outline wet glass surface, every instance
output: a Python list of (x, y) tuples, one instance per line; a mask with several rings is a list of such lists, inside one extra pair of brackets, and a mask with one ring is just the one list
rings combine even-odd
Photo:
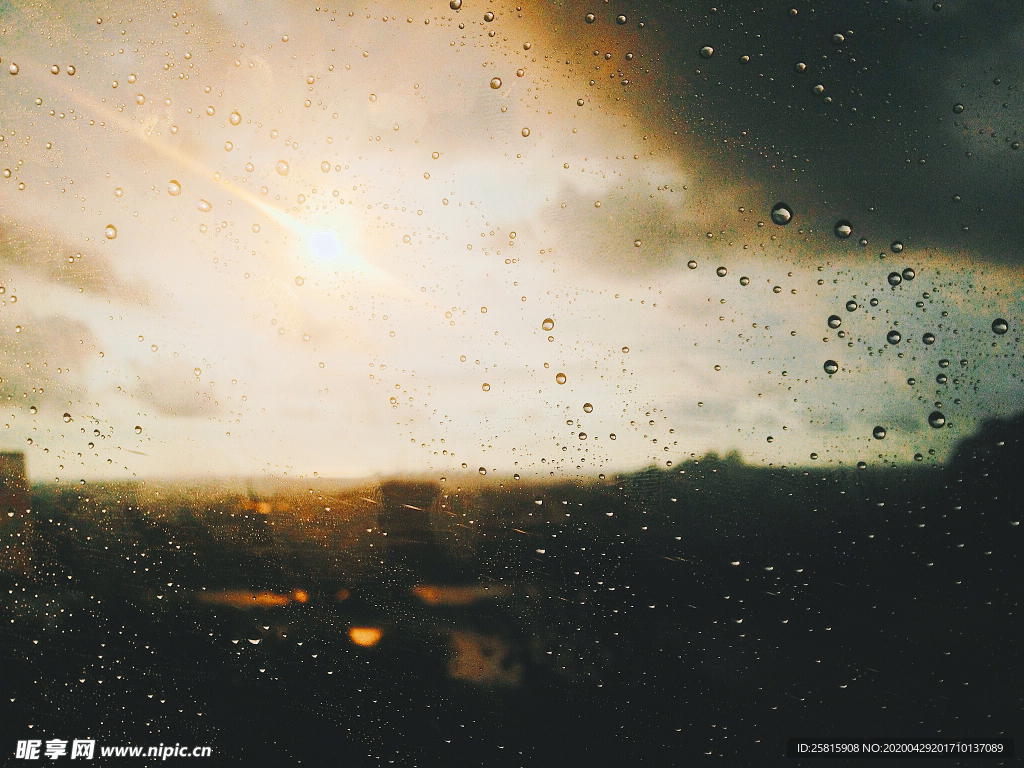
[[(292, 3), (0, 5), (0, 713), (3, 752), (17, 761), (73, 759), (76, 740), (108, 747), (210, 747), (210, 756), (170, 759), (212, 765), (680, 765), (714, 754), (737, 766), (786, 760), (787, 740), (985, 742), (1021, 737), (1021, 616), (1022, 281), (1020, 8), (997, 3), (480, 5), (454, 0), (321, 6)], [(140, 766), (164, 761), (146, 755), (119, 759)]]

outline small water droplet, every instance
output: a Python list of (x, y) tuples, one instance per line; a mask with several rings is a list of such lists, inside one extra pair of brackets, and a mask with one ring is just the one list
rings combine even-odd
[(502, 80), (498, 77), (493, 77), (490, 81), (490, 88), (495, 90), (500, 89), (502, 85)]
[(69, 424), (72, 420), (70, 413), (65, 412), (62, 417), (64, 422)]
[(831, 315), (828, 319), (827, 323), (829, 327), (835, 329), (840, 327), (842, 323), (841, 318), (837, 315)]
[(890, 246), (892, 253), (901, 253), (904, 249), (904, 244), (900, 241), (893, 241)]
[(542, 329), (545, 331), (549, 331), (553, 330), (554, 326), (554, 320), (551, 318), (545, 318), (542, 323)]
[(229, 123), (234, 126), (240, 125), (242, 118), (240, 114), (237, 110), (233, 111), (229, 114)]
[(962, 114), (965, 108), (964, 105), (960, 103), (956, 103), (953, 107), (953, 114)]
[(485, 392), (489, 392), (491, 387), (489, 383), (486, 382), (482, 384), (482, 390)]
[(858, 310), (858, 303), (854, 300), (850, 300), (845, 304), (847, 311), (852, 312)]
[(891, 344), (895, 345), (901, 342), (901, 335), (898, 331), (894, 330), (890, 330), (887, 335), (887, 341)]
[(596, 17), (593, 13), (590, 13), (586, 14), (585, 19), (586, 23), (590, 24), (594, 23)]
[(716, 269), (716, 274), (720, 277), (725, 277), (727, 274), (727, 267), (721, 266)]
[(749, 285), (750, 281), (750, 278), (746, 276), (741, 276), (740, 280), (739, 281), (741, 285), (741, 286), (745, 286)]
[(199, 211), (206, 213), (212, 211), (212, 204), (208, 201), (204, 199), (200, 199), (197, 203), (197, 207)]
[(851, 223), (845, 220), (840, 220), (835, 224), (834, 231), (837, 237), (844, 239), (849, 238), (852, 234), (853, 231)]
[(143, 430), (141, 426), (137, 425), (134, 429), (136, 434), (141, 434)]
[(689, 260), (687, 264), (688, 268), (692, 270), (696, 269), (697, 267), (697, 262), (694, 260)]
[(530, 134), (530, 129), (526, 127), (524, 127), (521, 132), (522, 136), (527, 138)]
[(591, 413), (593, 410), (593, 405), (588, 402), (584, 404), (583, 409), (585, 413)]
[(1008, 324), (1006, 320), (1001, 318), (997, 318), (992, 323), (991, 327), (993, 332), (998, 335), (1004, 335), (1008, 330)]
[(105, 237), (109, 240), (114, 240), (117, 236), (117, 230), (115, 226), (109, 223), (105, 228), (104, 233)]
[(181, 194), (182, 188), (180, 183), (176, 180), (172, 179), (168, 184), (168, 194), (172, 196), (177, 196)]
[(881, 426), (876, 426), (873, 430), (873, 437), (879, 440), (884, 439), (886, 435), (886, 429)]
[(890, 285), (895, 287), (902, 283), (902, 275), (898, 272), (892, 272), (888, 274), (887, 280)]
[(555, 379), (558, 384), (563, 384), (566, 382), (567, 378), (565, 374), (560, 372), (556, 375)]
[(705, 46), (700, 49), (700, 56), (705, 59), (710, 59), (713, 55), (714, 51), (713, 47), (709, 46)]
[(830, 375), (837, 373), (839, 369), (838, 363), (833, 360), (826, 360), (823, 367), (825, 372)]
[(277, 162), (275, 169), (277, 173), (282, 176), (287, 176), (289, 172), (290, 168), (288, 163), (284, 159)]
[(778, 202), (772, 207), (770, 214), (771, 220), (778, 225), (786, 225), (792, 220), (792, 210), (786, 203)]
[(942, 427), (945, 425), (946, 421), (944, 414), (939, 411), (934, 411), (929, 414), (928, 421), (930, 426), (937, 429)]
[(294, 279), (295, 284), (298, 286), (303, 286), (305, 281), (303, 276), (296, 276)]
[(916, 277), (916, 273), (914, 269), (907, 267), (902, 272), (902, 276), (904, 280), (912, 280)]
[(15, 63), (10, 63), (8, 70), (11, 75), (17, 75), (20, 70), (19, 66)]
[(488, 474), (486, 468), (481, 466), (482, 467), (479, 467), (478, 471), (480, 475), (484, 475)]
[(799, 62), (794, 65), (794, 69), (797, 73), (801, 73), (807, 70), (806, 64), (802, 62)]
[(935, 343), (936, 338), (933, 333), (928, 332), (923, 335), (922, 339), (923, 343), (927, 345), (931, 345)]

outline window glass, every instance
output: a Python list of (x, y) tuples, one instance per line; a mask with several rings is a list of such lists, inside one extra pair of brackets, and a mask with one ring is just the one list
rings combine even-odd
[(990, 744), (1019, 735), (1020, 521), (1015, 480), (1022, 434), (1021, 133), (1024, 11), (1003, 3), (653, 3), (303, 2), (0, 3), (0, 644), (5, 744), (16, 759), (84, 759), (88, 748), (157, 747), (216, 765), (377, 765), (678, 764), (708, 753), (746, 764), (786, 754), (787, 740), (958, 739)]

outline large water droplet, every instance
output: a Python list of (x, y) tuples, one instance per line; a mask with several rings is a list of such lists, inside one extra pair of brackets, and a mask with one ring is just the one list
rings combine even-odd
[(873, 430), (873, 438), (880, 440), (886, 437), (886, 429), (881, 426), (876, 426)]
[(845, 304), (847, 311), (852, 312), (858, 310), (858, 304), (856, 301), (851, 299)]
[(237, 111), (232, 111), (229, 116), (229, 121), (231, 125), (236, 126), (240, 124), (242, 119), (241, 114)]
[(716, 269), (716, 274), (720, 277), (725, 277), (727, 274), (727, 267), (721, 266)]
[(714, 53), (714, 49), (710, 46), (705, 46), (700, 49), (700, 56), (705, 59), (710, 59)]
[(912, 280), (916, 277), (916, 273), (913, 268), (907, 267), (902, 272), (902, 276), (904, 280)]
[(939, 411), (934, 411), (929, 414), (928, 421), (930, 426), (937, 429), (942, 427), (945, 425), (946, 421), (944, 414)]
[(954, 114), (962, 114), (965, 108), (964, 105), (960, 103), (956, 103), (953, 107)]
[(845, 220), (840, 220), (835, 224), (834, 231), (837, 237), (844, 239), (848, 238), (853, 234), (852, 224)]
[(107, 239), (112, 240), (117, 237), (117, 230), (115, 226), (111, 224), (109, 224), (105, 227), (104, 234)]
[(288, 163), (284, 159), (277, 162), (275, 169), (277, 173), (282, 176), (288, 175), (290, 168)]
[(462, 5), (462, 0), (450, 0), (449, 6), (453, 10), (457, 11), (461, 9)]
[(182, 190), (181, 184), (176, 180), (171, 180), (168, 184), (168, 194), (172, 196), (179, 196)]
[(778, 202), (772, 207), (770, 214), (771, 220), (778, 225), (787, 225), (791, 220), (793, 215), (790, 207), (785, 202)]
[(490, 88), (495, 89), (500, 89), (502, 84), (500, 77), (495, 77), (490, 80)]
[(829, 327), (835, 329), (840, 327), (842, 323), (841, 318), (837, 315), (831, 315), (828, 319), (827, 323)]
[(556, 375), (555, 379), (558, 384), (563, 384), (566, 382), (567, 378), (565, 374), (560, 372)]
[(212, 204), (208, 201), (204, 199), (200, 199), (197, 203), (197, 207), (199, 211), (206, 213), (210, 212), (212, 209)]
[(10, 75), (17, 75), (20, 70), (19, 66), (15, 63), (11, 63), (8, 68)]
[(998, 335), (1004, 335), (1008, 330), (1008, 324), (1006, 320), (1001, 318), (997, 318), (992, 323), (991, 327), (993, 332)]
[(588, 402), (584, 404), (583, 409), (585, 413), (591, 413), (593, 410), (593, 405)]
[(890, 273), (887, 278), (888, 283), (892, 286), (897, 286), (901, 283), (903, 279), (900, 273), (895, 271)]
[(901, 253), (904, 249), (904, 244), (900, 241), (893, 241), (890, 246), (892, 253)]
[(823, 367), (825, 372), (830, 375), (837, 373), (839, 369), (838, 363), (833, 360), (826, 360)]
[(542, 329), (546, 331), (551, 331), (554, 327), (554, 320), (551, 318), (545, 318), (542, 322)]
[(887, 340), (889, 343), (894, 345), (900, 343), (901, 339), (901, 335), (898, 331), (894, 330), (890, 330), (887, 335)]
[(923, 334), (922, 341), (925, 345), (931, 345), (935, 343), (936, 337), (931, 332), (927, 332)]

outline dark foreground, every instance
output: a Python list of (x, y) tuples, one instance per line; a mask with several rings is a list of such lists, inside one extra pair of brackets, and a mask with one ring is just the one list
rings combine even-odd
[[(100, 745), (210, 745), (213, 757), (169, 763), (258, 766), (681, 765), (711, 753), (734, 765), (783, 761), (786, 738), (964, 740), (1016, 738), (1020, 750), (1023, 695), (1020, 505), (1001, 464), (986, 474), (968, 462), (947, 470), (769, 471), (710, 460), (587, 487), (510, 484), (458, 489), (458, 482), (239, 494), (123, 486), (34, 489), (32, 520), (19, 543), (26, 561), (0, 574), (1, 749), (13, 756), (17, 739), (96, 739)], [(96, 759), (96, 763), (157, 764), (155, 758)], [(940, 763), (998, 765), (1013, 761), (974, 758)]]

